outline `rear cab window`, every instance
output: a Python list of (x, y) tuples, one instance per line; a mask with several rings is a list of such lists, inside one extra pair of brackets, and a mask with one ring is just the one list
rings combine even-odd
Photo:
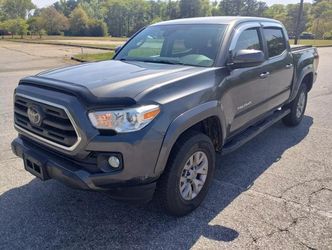
[(267, 43), (267, 46), (269, 58), (277, 56), (282, 54), (286, 49), (286, 40), (282, 29), (281, 28), (273, 27), (265, 27), (267, 28), (263, 28), (264, 36)]

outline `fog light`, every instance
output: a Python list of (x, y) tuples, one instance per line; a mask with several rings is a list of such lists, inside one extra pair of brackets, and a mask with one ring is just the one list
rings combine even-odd
[(109, 165), (114, 168), (118, 168), (120, 165), (120, 161), (118, 157), (114, 156), (110, 156), (108, 160)]

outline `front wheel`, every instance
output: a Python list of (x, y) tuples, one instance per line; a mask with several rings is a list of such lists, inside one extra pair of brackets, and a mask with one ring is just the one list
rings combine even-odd
[(302, 121), (305, 111), (307, 103), (307, 88), (306, 84), (302, 84), (295, 99), (285, 107), (288, 108), (292, 111), (289, 114), (283, 118), (283, 121), (285, 125), (290, 126), (296, 126)]
[(180, 138), (172, 150), (165, 170), (157, 184), (157, 196), (164, 210), (171, 215), (180, 216), (186, 215), (198, 207), (205, 197), (213, 177), (215, 165), (215, 152), (214, 147), (210, 138), (204, 134), (197, 132), (189, 132)]

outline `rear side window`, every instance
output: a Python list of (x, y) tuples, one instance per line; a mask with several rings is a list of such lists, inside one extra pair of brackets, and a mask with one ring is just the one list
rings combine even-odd
[(282, 29), (278, 28), (264, 28), (264, 35), (267, 42), (268, 53), (270, 58), (281, 54), (286, 50), (285, 38), (283, 34)]
[(236, 52), (243, 49), (249, 49), (262, 50), (262, 48), (258, 32), (258, 30), (254, 28), (255, 29), (248, 29), (242, 32), (238, 39), (238, 40), (235, 47), (235, 52)]

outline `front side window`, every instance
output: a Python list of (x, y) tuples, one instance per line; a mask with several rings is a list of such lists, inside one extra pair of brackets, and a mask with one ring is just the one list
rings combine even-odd
[(278, 28), (264, 28), (264, 35), (267, 42), (268, 53), (270, 58), (281, 54), (286, 50), (285, 37), (284, 37), (282, 29)]
[(248, 29), (242, 32), (238, 39), (235, 47), (234, 52), (236, 52), (240, 50), (247, 49), (263, 50), (262, 47), (259, 36), (258, 32), (259, 31), (255, 28), (251, 29)]
[(217, 24), (185, 24), (183, 25), (158, 25), (148, 27), (135, 36), (119, 53), (114, 59), (119, 60), (138, 61), (187, 65), (208, 67), (213, 65), (220, 46), (221, 41), (227, 25)]

